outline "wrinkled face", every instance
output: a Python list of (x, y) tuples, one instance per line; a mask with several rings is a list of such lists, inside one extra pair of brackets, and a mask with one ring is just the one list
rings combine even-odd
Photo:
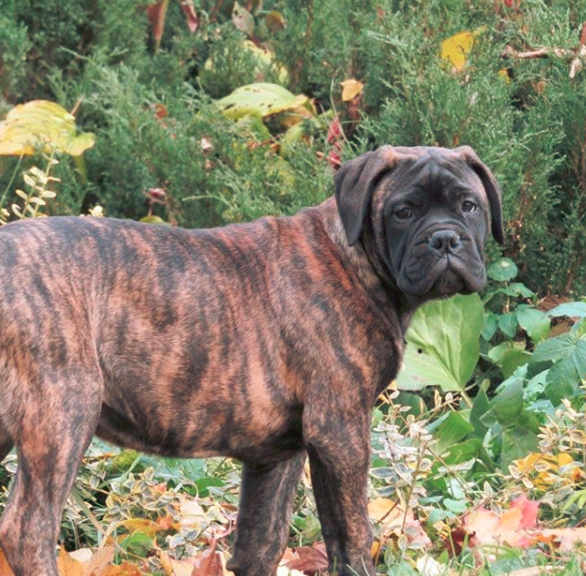
[(403, 162), (381, 182), (374, 199), (372, 218), (379, 221), (375, 229), (384, 230), (384, 236), (377, 239), (380, 251), (400, 290), (407, 295), (424, 299), (482, 290), (487, 280), (483, 259), (483, 250), (489, 227), (490, 212), (484, 186), (475, 171), (467, 163), (448, 161), (440, 155), (431, 155)]

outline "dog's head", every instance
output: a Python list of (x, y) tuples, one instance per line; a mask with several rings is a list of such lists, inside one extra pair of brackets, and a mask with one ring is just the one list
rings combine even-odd
[(384, 146), (341, 165), (335, 177), (337, 204), (349, 246), (353, 246), (367, 234), (371, 235), (378, 257), (401, 291), (409, 297), (425, 299), (455, 294), (475, 292), (483, 288), (486, 282), (483, 252), (489, 229), (500, 244), (504, 240), (500, 189), (494, 177), (470, 147), (465, 146), (452, 150), (434, 147), (398, 147)]

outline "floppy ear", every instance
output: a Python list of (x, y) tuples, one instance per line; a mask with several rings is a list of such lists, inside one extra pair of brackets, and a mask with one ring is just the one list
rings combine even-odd
[(482, 163), (472, 148), (468, 146), (462, 146), (453, 151), (460, 154), (479, 176), (484, 186), (489, 202), (491, 212), (492, 224), (492, 235), (499, 244), (504, 244), (504, 227), (502, 217), (502, 195), (500, 187), (498, 183), (486, 165)]
[(353, 160), (344, 163), (334, 176), (336, 201), (349, 246), (353, 245), (358, 241), (368, 214), (372, 197), (382, 177), (392, 169), (396, 162), (396, 157), (393, 147), (386, 145), (373, 152), (368, 152)]

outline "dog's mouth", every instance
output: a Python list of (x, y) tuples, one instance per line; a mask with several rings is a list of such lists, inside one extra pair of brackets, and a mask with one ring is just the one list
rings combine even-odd
[(486, 272), (483, 264), (480, 260), (464, 261), (456, 255), (445, 255), (431, 262), (427, 259), (417, 261), (407, 265), (401, 272), (397, 281), (398, 287), (406, 294), (420, 298), (433, 298), (450, 296), (458, 293), (469, 294), (482, 290), (486, 283)]

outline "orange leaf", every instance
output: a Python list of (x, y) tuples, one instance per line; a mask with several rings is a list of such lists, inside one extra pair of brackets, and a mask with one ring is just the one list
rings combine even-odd
[(57, 559), (58, 570), (60, 576), (85, 576), (85, 572), (83, 563), (71, 557), (63, 547), (61, 547), (59, 555)]
[(472, 545), (492, 545), (506, 543), (511, 546), (526, 548), (532, 543), (527, 528), (536, 528), (537, 510), (540, 503), (529, 500), (523, 495), (512, 502), (511, 506), (499, 516), (494, 512), (481, 507), (466, 515), (463, 524), (465, 529), (471, 536), (470, 541)]
[(572, 551), (576, 543), (586, 543), (586, 527), (582, 527), (578, 528), (546, 529), (537, 531), (536, 536), (548, 539), (553, 538), (560, 542), (560, 550), (568, 552)]
[(327, 570), (328, 566), (328, 561), (327, 554), (324, 543), (317, 543), (312, 546), (306, 546), (293, 549), (285, 555), (289, 557), (286, 562), (281, 561), (281, 565), (286, 566), (290, 571), (295, 570), (309, 574), (315, 574), (321, 571)]
[(124, 564), (118, 565), (108, 565), (102, 574), (102, 576), (142, 576), (142, 574), (138, 567), (127, 562), (122, 563)]
[(2, 550), (0, 550), (0, 576), (15, 576), (10, 568)]
[(223, 576), (224, 572), (222, 564), (222, 559), (220, 553), (216, 551), (217, 547), (217, 542), (215, 539), (211, 541), (210, 546), (205, 552), (196, 558), (193, 564), (193, 570), (190, 576)]
[(136, 518), (132, 518), (119, 522), (119, 526), (126, 528), (130, 533), (138, 532), (147, 536), (152, 536), (163, 529), (158, 523), (148, 519)]

